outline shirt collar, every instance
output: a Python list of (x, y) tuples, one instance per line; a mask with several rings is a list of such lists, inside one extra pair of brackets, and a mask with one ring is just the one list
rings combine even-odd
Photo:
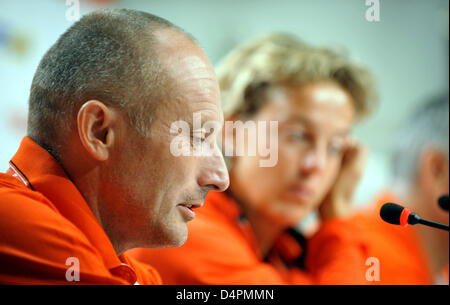
[(228, 190), (224, 192), (209, 192), (207, 199), (209, 205), (237, 225), (247, 241), (255, 253), (262, 260), (270, 261), (273, 256), (277, 256), (283, 260), (287, 265), (295, 265), (299, 267), (303, 267), (303, 262), (305, 258), (305, 254), (306, 240), (302, 234), (293, 229), (289, 229), (278, 238), (270, 251), (264, 259), (260, 252), (256, 238), (251, 225), (246, 218), (242, 208), (243, 202)]
[(245, 216), (245, 214), (242, 208), (242, 202), (238, 202), (237, 197), (233, 195), (230, 191), (222, 192), (218, 192), (212, 191), (208, 193), (207, 200), (208, 204), (211, 208), (216, 210), (220, 214), (237, 226), (243, 237), (245, 238), (256, 255), (262, 259), (262, 258), (253, 229), (250, 223)]
[(110, 271), (119, 269), (123, 266), (113, 247), (111, 242), (89, 207), (87, 203), (72, 181), (69, 178), (62, 167), (53, 156), (38, 144), (28, 137), (24, 137), (18, 150), (10, 162), (10, 166), (17, 172), (12, 174), (18, 175), (26, 181), (25, 185), (34, 190), (44, 195), (52, 203), (59, 213), (71, 222), (82, 231), (91, 243), (99, 252), (106, 266)]
[(228, 190), (224, 192), (218, 192), (212, 191), (208, 193), (207, 197), (207, 201), (210, 206), (214, 209), (218, 211), (228, 219), (239, 224), (240, 223), (247, 220), (246, 219), (240, 204), (238, 202), (235, 197), (230, 194), (232, 193)]

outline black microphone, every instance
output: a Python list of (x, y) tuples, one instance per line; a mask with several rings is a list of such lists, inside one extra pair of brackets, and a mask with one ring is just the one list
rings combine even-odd
[(438, 203), (441, 208), (446, 211), (449, 211), (449, 195), (445, 195), (441, 196), (438, 200)]
[(405, 227), (409, 224), (413, 225), (420, 224), (440, 229), (444, 230), (449, 231), (449, 226), (447, 225), (423, 219), (416, 214), (411, 211), (411, 209), (403, 207), (397, 204), (393, 203), (385, 203), (380, 210), (380, 215), (383, 220), (391, 224), (400, 225)]

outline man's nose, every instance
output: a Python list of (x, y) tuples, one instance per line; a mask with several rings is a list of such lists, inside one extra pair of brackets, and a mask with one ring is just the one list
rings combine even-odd
[(226, 167), (225, 162), (221, 153), (220, 152), (216, 155), (207, 157), (203, 160), (204, 164), (202, 170), (198, 179), (198, 184), (202, 187), (206, 187), (212, 190), (222, 192), (228, 188), (229, 184), (229, 178), (228, 171)]

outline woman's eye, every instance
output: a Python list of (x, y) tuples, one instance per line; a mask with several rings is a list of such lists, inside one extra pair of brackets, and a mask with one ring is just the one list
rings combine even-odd
[(333, 141), (335, 142), (331, 142), (328, 147), (330, 153), (337, 154), (339, 154), (343, 152), (343, 148), (344, 146), (342, 141)]
[(329, 151), (334, 154), (338, 154), (341, 153), (342, 149), (341, 148), (337, 146), (332, 145), (329, 147)]
[(289, 133), (288, 136), (289, 139), (295, 141), (301, 141), (305, 140), (305, 134), (302, 132), (292, 132), (294, 133)]

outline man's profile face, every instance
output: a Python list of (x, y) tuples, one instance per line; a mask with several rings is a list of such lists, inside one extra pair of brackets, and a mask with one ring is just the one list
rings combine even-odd
[[(114, 170), (115, 189), (108, 193), (109, 202), (116, 202), (117, 208), (107, 207), (114, 214), (109, 219), (117, 219), (111, 226), (121, 226), (113, 230), (131, 236), (134, 243), (131, 247), (153, 247), (178, 246), (184, 243), (187, 237), (187, 222), (193, 219), (192, 209), (202, 205), (208, 191), (213, 190), (224, 191), (228, 186), (228, 175), (223, 158), (216, 144), (215, 148), (219, 154), (204, 156), (174, 156), (170, 150), (170, 144), (175, 135), (170, 133), (171, 123), (181, 120), (187, 122), (192, 128), (193, 112), (200, 112), (203, 121), (211, 121), (224, 122), (220, 104), (220, 95), (214, 71), (205, 54), (191, 41), (174, 30), (165, 30), (160, 39), (161, 58), (170, 79), (170, 93), (165, 101), (159, 102), (154, 113), (149, 137), (143, 137), (131, 128), (119, 136), (122, 144), (118, 149), (115, 160), (110, 160)], [(197, 132), (191, 129), (190, 137)]]

